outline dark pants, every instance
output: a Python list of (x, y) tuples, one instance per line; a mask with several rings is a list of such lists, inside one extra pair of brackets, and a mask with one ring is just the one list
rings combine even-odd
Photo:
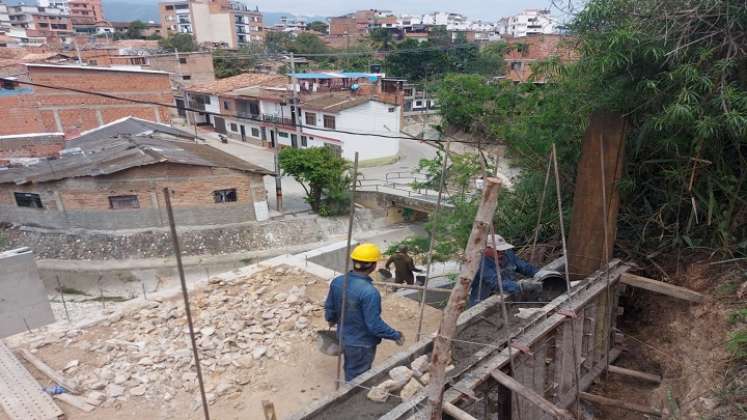
[(375, 358), (376, 347), (343, 346), (345, 378), (346, 382), (351, 382), (354, 378), (370, 369)]

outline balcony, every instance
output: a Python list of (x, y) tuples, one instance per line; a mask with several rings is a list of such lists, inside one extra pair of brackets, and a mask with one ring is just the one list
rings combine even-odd
[(266, 114), (262, 114), (261, 117), (262, 121), (270, 123), (275, 124), (292, 127), (295, 126), (295, 118), (290, 118), (282, 117), (275, 115)]

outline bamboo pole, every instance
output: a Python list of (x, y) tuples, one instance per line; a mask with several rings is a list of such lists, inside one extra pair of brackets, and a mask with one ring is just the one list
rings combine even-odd
[(341, 311), (338, 326), (338, 343), (340, 351), (337, 360), (337, 369), (335, 381), (335, 389), (339, 389), (340, 385), (344, 380), (341, 380), (343, 351), (343, 325), (345, 317), (347, 302), (347, 290), (349, 277), (352, 234), (354, 221), (355, 205), (355, 198), (358, 169), (358, 152), (355, 153), (353, 168), (353, 173), (349, 220), (346, 249), (345, 271), (344, 275), (343, 284), (341, 304)]
[(485, 180), (485, 186), (465, 252), (465, 262), (457, 282), (452, 290), (446, 307), (443, 312), (439, 333), (434, 340), (434, 347), (431, 359), (431, 381), (427, 387), (428, 402), (426, 406), (426, 417), (435, 420), (439, 420), (442, 416), (443, 393), (446, 376), (445, 369), (451, 360), (451, 352), (452, 340), (455, 336), (458, 317), (465, 307), (470, 285), (480, 263), (481, 247), (486, 241), (487, 232), (491, 224), (497, 205), (497, 197), (501, 181), (492, 177)]

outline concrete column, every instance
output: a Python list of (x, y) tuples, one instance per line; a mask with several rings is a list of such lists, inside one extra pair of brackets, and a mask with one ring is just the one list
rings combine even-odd
[(57, 208), (58, 211), (64, 212), (65, 210), (63, 202), (58, 191), (53, 191), (53, 195)]
[(97, 109), (95, 114), (96, 114), (97, 121), (100, 126), (105, 124), (104, 121), (103, 116), (100, 109)]
[(161, 123), (160, 112), (159, 107), (155, 106), (157, 107), (154, 107), (155, 119), (156, 122)]
[(162, 212), (161, 211), (158, 200), (158, 196), (156, 191), (151, 191), (150, 194), (152, 208), (153, 208), (155, 212), (157, 212), (159, 220), (160, 225), (164, 225), (164, 221)]

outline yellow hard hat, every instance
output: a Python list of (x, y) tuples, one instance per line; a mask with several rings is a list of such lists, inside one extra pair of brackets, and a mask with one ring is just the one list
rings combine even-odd
[(355, 247), (350, 256), (352, 260), (363, 262), (376, 262), (380, 259), (381, 255), (380, 249), (377, 245), (370, 243), (364, 243)]

